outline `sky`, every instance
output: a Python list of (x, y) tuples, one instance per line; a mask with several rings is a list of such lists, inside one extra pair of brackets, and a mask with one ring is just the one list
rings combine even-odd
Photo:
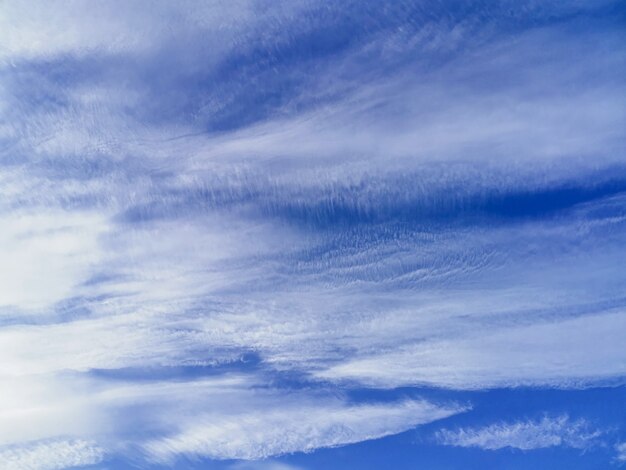
[(0, 0), (0, 466), (1, 470), (138, 469), (308, 470), (317, 469), (626, 469), (626, 8), (621, 1), (344, 0), (78, 1)]

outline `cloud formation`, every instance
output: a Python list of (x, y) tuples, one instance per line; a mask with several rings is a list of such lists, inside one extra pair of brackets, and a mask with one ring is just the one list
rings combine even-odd
[(455, 430), (444, 429), (438, 432), (436, 437), (440, 444), (463, 447), (476, 447), (489, 450), (496, 450), (509, 447), (524, 450), (528, 450), (559, 446), (572, 447), (578, 449), (586, 449), (596, 444), (602, 432), (595, 430), (591, 430), (589, 424), (582, 420), (571, 420), (567, 415), (552, 417), (546, 416), (538, 420), (532, 420), (509, 423), (500, 423), (478, 428), (463, 428)]
[(196, 417), (184, 425), (182, 432), (173, 436), (149, 442), (145, 446), (148, 453), (158, 461), (167, 461), (177, 455), (196, 455), (219, 459), (240, 459), (253, 460), (300, 451), (309, 452), (318, 448), (338, 446), (382, 437), (408, 430), (418, 425), (446, 417), (464, 410), (460, 407), (441, 408), (426, 402), (407, 401), (396, 404), (346, 406), (334, 401), (311, 404), (299, 401), (295, 402), (285, 396), (283, 403), (267, 410), (262, 404), (253, 410), (241, 412), (237, 410), (226, 414), (207, 413)]
[(93, 443), (81, 440), (75, 440), (67, 441), (58, 440), (54, 441), (47, 441), (6, 449), (0, 448), (0, 459), (5, 470), (60, 470), (68, 468), (98, 464), (103, 460), (103, 450)]
[[(471, 405), (415, 397), (433, 389), (462, 390), (540, 386), (567, 389), (623, 384), (626, 371), (625, 331), (626, 113), (619, 97), (626, 93), (624, 39), (617, 1), (575, 1), (567, 4), (397, 1), (328, 3), (313, 1), (134, 2), (7, 2), (0, 17), (0, 387), (0, 444), (19, 467), (48, 453), (56, 468), (127, 456), (147, 462), (171, 462), (188, 455), (206, 459), (255, 459), (376, 439), (465, 411)], [(447, 440), (524, 448), (536, 432), (541, 445), (559, 440), (571, 448), (584, 423), (561, 417), (447, 433)], [(411, 397), (351, 402), (350, 394), (367, 389), (374, 395), (400, 387), (423, 387)]]

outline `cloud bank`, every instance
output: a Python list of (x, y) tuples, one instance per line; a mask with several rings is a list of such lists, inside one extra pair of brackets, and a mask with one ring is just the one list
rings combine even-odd
[[(23, 468), (48, 459), (60, 468), (114, 458), (138, 459), (147, 465), (191, 456), (207, 459), (257, 459), (380, 438), (468, 410), (454, 400), (407, 399), (350, 401), (354, 390), (416, 387), (464, 391), (537, 386), (567, 389), (623, 384), (626, 370), (625, 332), (626, 139), (624, 34), (618, 2), (570, 2), (566, 4), (401, 1), (324, 3), (315, 1), (249, 2), (7, 2), (0, 17), (0, 389), (0, 444), (8, 460)], [(446, 434), (449, 441), (524, 447), (536, 431), (545, 442), (573, 443), (583, 424), (560, 417)]]

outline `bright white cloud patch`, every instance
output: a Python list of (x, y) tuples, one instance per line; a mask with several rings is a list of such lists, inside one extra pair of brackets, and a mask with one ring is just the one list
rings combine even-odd
[(92, 212), (70, 212), (45, 210), (41, 212), (18, 212), (0, 214), (0, 224), (2, 228), (0, 235), (0, 308), (6, 309), (12, 307), (23, 310), (50, 308), (54, 303), (65, 299), (73, 294), (80, 283), (86, 281), (94, 264), (102, 257), (97, 238), (106, 230), (106, 222), (102, 215)]
[(559, 446), (571, 447), (578, 449), (585, 449), (597, 444), (601, 431), (592, 430), (589, 424), (583, 420), (572, 420), (567, 416), (550, 417), (546, 416), (539, 420), (532, 420), (508, 423), (504, 422), (483, 427), (450, 430), (446, 429), (439, 431), (436, 436), (439, 444), (463, 447), (475, 447), (490, 450), (495, 450), (509, 447), (524, 450), (528, 450)]
[(3, 469), (8, 470), (61, 470), (98, 464), (103, 460), (104, 451), (94, 443), (82, 440), (57, 440), (55, 441), (45, 441), (7, 448), (0, 448), (0, 461)]

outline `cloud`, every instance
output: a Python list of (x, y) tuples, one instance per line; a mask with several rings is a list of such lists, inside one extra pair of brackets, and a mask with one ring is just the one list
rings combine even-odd
[[(0, 24), (2, 28), (0, 59), (11, 61), (42, 59), (63, 55), (75, 55), (82, 57), (100, 53), (109, 54), (146, 54), (170, 41), (186, 44), (195, 34), (215, 35), (218, 30), (221, 36), (212, 37), (212, 54), (231, 49), (228, 45), (234, 38), (245, 33), (265, 15), (259, 1), (214, 2), (209, 5), (198, 2), (186, 2), (175, 7), (167, 2), (154, 2), (150, 10), (146, 10), (141, 1), (123, 2), (119, 1), (86, 3), (82, 1), (74, 1), (69, 5), (37, 1), (32, 1), (27, 10), (23, 5), (15, 3), (8, 4)], [(297, 11), (298, 1), (271, 10), (272, 15)]]
[(111, 420), (106, 407), (97, 406), (96, 396), (98, 391), (89, 378), (66, 374), (12, 377), (0, 377), (0, 386), (2, 390), (2, 401), (0, 405), (0, 446), (15, 447), (27, 442), (44, 440), (48, 442), (71, 437), (90, 440), (110, 429)]
[(282, 454), (303, 451), (307, 452), (324, 447), (333, 447), (378, 438), (405, 431), (419, 425), (449, 416), (465, 409), (457, 407), (438, 407), (426, 402), (410, 401), (395, 403), (356, 405), (346, 406), (337, 401), (318, 400), (314, 403), (299, 400), (294, 402), (289, 396), (282, 398), (270, 408), (262, 405), (245, 412), (236, 411), (225, 415), (219, 412), (201, 414), (182, 426), (182, 431), (172, 436), (149, 442), (145, 445), (147, 452), (158, 461), (168, 461), (178, 455), (193, 455), (219, 459), (260, 459)]
[(45, 441), (5, 448), (0, 448), (0, 460), (4, 469), (9, 470), (59, 470), (94, 465), (100, 463), (104, 457), (104, 451), (92, 442), (81, 440), (55, 440), (51, 441)]
[(626, 462), (626, 442), (624, 442), (615, 445), (615, 449), (617, 453), (616, 459), (621, 462)]
[(107, 221), (103, 215), (93, 211), (76, 212), (62, 211), (47, 211), (43, 213), (31, 211), (14, 211), (0, 215), (0, 223), (3, 228), (0, 238), (0, 256), (3, 261), (0, 267), (0, 308), (7, 309), (11, 307), (21, 310), (43, 310), (75, 293), (75, 288), (89, 276), (92, 268), (101, 258), (98, 240), (107, 228)]
[[(0, 21), (0, 386), (7, 394), (0, 406), (0, 441), (6, 446), (44, 439), (95, 440), (107, 449), (127, 440), (162, 462), (184, 455), (251, 459), (375, 439), (460, 411), (464, 408), (416, 401), (356, 404), (332, 395), (353, 386), (390, 387), (422, 385), (464, 390), (525, 385), (576, 387), (619, 381), (626, 375), (624, 348), (626, 177), (622, 96), (623, 36), (609, 1), (485, 6), (471, 2), (462, 8), (424, 2), (273, 3), (250, 1), (188, 3), (96, 2), (9, 4)], [(250, 353), (257, 359), (243, 377), (230, 377), (223, 371)], [(556, 434), (577, 423), (555, 419), (520, 425), (522, 429), (552, 425)], [(267, 377), (290, 375), (306, 390), (299, 395)], [(216, 376), (205, 380), (189, 379), (208, 370)]]
[(196, 380), (151, 380), (143, 383), (121, 378), (116, 381), (67, 374), (44, 377), (22, 377), (2, 382), (3, 389), (8, 391), (0, 409), (0, 445), (17, 446), (24, 442), (45, 439), (54, 441), (71, 436), (77, 439), (92, 439), (105, 448), (118, 449), (129, 446), (142, 449), (151, 460), (168, 463), (183, 455), (221, 459), (259, 459), (294, 452), (308, 452), (321, 447), (332, 447), (391, 435), (464, 411), (468, 408), (452, 403), (441, 405), (422, 400), (353, 404), (325, 390), (295, 391), (263, 388), (261, 378), (250, 374), (241, 375), (227, 374)]
[(578, 449), (586, 449), (596, 444), (602, 432), (595, 430), (591, 430), (589, 424), (583, 420), (572, 420), (566, 415), (552, 417), (546, 416), (539, 420), (532, 420), (509, 423), (498, 423), (479, 428), (462, 428), (455, 430), (444, 429), (435, 434), (439, 444), (463, 447), (476, 447), (488, 450), (496, 450), (504, 448), (512, 448), (524, 450), (538, 449), (557, 446), (571, 447)]
[(239, 462), (232, 465), (227, 468), (234, 470), (303, 470), (302, 467), (294, 466), (279, 462), (267, 461), (259, 461), (255, 462)]
[[(433, 340), (405, 347), (392, 352), (346, 362), (317, 373), (318, 377), (326, 379), (350, 379), (375, 386), (386, 387), (423, 384), (463, 389), (474, 389), (524, 385), (544, 385), (562, 387), (574, 387), (625, 376), (626, 372), (619, 364), (624, 364), (624, 355), (620, 345), (622, 332), (626, 326), (626, 315), (622, 312), (617, 312), (546, 323), (491, 330), (488, 334), (452, 340)], [(600, 341), (604, 346), (601, 352), (592, 352)]]

